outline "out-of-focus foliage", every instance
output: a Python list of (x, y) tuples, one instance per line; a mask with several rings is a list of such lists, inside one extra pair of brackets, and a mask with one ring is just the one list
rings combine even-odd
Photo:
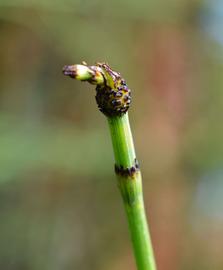
[(113, 155), (105, 117), (97, 111), (94, 96), (94, 87), (64, 77), (61, 72), (63, 65), (86, 61), (90, 64), (99, 61), (105, 61), (122, 73), (133, 93), (133, 103), (130, 114), (137, 151), (144, 178), (145, 198), (150, 219), (152, 236), (159, 270), (222, 269), (223, 201), (222, 190), (223, 162), (222, 125), (223, 89), (222, 0), (191, 1), (185, 0), (100, 1), (66, 0), (61, 1), (45, 0), (0, 0), (0, 169), (0, 270), (71, 269), (135, 269), (123, 210), (113, 171)]

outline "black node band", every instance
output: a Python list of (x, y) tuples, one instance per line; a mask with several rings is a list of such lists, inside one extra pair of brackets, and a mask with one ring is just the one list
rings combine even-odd
[(133, 177), (136, 172), (139, 171), (139, 165), (137, 159), (135, 159), (134, 162), (135, 163), (134, 166), (125, 168), (121, 165), (120, 166), (116, 164), (115, 165), (115, 173), (118, 175), (125, 177)]

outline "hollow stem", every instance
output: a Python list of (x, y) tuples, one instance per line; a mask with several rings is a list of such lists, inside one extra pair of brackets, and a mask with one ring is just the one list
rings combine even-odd
[(120, 117), (109, 117), (108, 119), (114, 152), (116, 165), (116, 171), (119, 187), (121, 193), (125, 208), (135, 256), (137, 266), (139, 270), (155, 270), (156, 268), (150, 236), (146, 218), (143, 198), (141, 174), (136, 159), (134, 146), (129, 122), (128, 113), (127, 113)]

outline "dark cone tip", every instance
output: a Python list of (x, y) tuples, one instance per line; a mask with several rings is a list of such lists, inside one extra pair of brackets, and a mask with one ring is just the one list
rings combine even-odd
[(73, 78), (75, 78), (76, 74), (75, 70), (74, 70), (73, 66), (72, 66), (67, 65), (63, 67), (62, 71), (64, 75), (69, 76)]

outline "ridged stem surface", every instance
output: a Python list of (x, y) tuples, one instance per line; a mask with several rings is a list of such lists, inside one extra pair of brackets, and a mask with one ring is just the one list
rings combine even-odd
[[(129, 123), (128, 112), (122, 116), (108, 117), (108, 121), (112, 140), (116, 165), (120, 169), (120, 173), (116, 171), (119, 187), (123, 200), (127, 217), (137, 266), (139, 270), (156, 270), (156, 268), (151, 241), (145, 211), (143, 198), (141, 174), (136, 162), (135, 150), (131, 131)], [(131, 168), (135, 168), (130, 174), (122, 172), (128, 172), (128, 168), (131, 172)]]

